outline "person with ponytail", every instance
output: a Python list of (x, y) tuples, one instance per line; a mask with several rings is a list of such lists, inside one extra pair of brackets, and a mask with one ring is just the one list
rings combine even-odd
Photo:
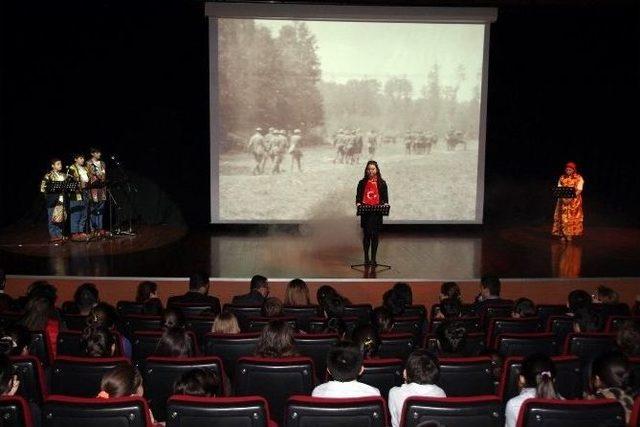
[(521, 406), (525, 400), (533, 398), (552, 399), (562, 399), (556, 390), (554, 381), (556, 376), (556, 370), (553, 362), (547, 355), (541, 354), (534, 354), (527, 357), (523, 360), (521, 371), (519, 376), (518, 385), (520, 389), (520, 394), (510, 399), (507, 403), (505, 413), (505, 427), (516, 427), (517, 421)]
[(634, 402), (634, 398), (638, 396), (637, 390), (633, 390), (633, 373), (627, 357), (621, 353), (615, 352), (601, 355), (592, 361), (590, 384), (591, 393), (586, 397), (589, 399), (615, 399), (621, 404), (625, 411), (627, 424), (629, 421)]

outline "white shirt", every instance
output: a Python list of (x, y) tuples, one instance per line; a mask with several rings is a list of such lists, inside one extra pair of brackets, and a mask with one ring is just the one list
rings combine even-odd
[(516, 427), (517, 422), (520, 409), (524, 401), (536, 397), (536, 388), (523, 388), (518, 396), (511, 398), (507, 403), (505, 411), (505, 427)]
[(410, 384), (404, 384), (399, 387), (394, 387), (390, 389), (388, 399), (388, 404), (391, 417), (392, 427), (397, 427), (400, 425), (404, 403), (406, 399), (413, 396), (428, 397), (446, 397), (445, 391), (436, 385), (428, 384), (408, 383)]
[(376, 396), (381, 396), (380, 391), (376, 388), (366, 384), (354, 380), (352, 381), (343, 382), (335, 381), (329, 381), (314, 388), (312, 395), (314, 397), (341, 398), (352, 398)]

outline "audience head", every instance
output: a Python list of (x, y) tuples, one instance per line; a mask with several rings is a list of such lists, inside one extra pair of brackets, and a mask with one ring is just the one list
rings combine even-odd
[(112, 306), (106, 303), (102, 302), (93, 307), (87, 317), (86, 322), (88, 328), (96, 328), (113, 329), (117, 321), (117, 314), (116, 309)]
[(583, 290), (574, 290), (569, 293), (568, 298), (568, 307), (570, 312), (574, 313), (581, 310), (586, 310), (591, 308), (592, 300), (591, 296), (587, 292)]
[(363, 359), (362, 354), (357, 345), (347, 341), (342, 341), (335, 344), (329, 351), (327, 355), (327, 370), (333, 380), (341, 382), (347, 382), (356, 380), (363, 370)]
[(549, 356), (537, 353), (524, 358), (522, 365), (521, 372), (519, 379), (519, 385), (523, 388), (536, 388), (536, 398), (551, 399), (555, 399), (559, 398), (554, 382), (556, 375), (555, 365)]
[(163, 334), (156, 347), (154, 354), (154, 356), (165, 357), (190, 357), (194, 356), (195, 350), (195, 346), (189, 333), (182, 328), (169, 328), (164, 330)]
[(429, 384), (434, 384), (438, 381), (440, 372), (439, 363), (437, 357), (436, 357), (426, 350), (422, 349), (412, 352), (407, 359), (403, 375), (406, 383)]
[(157, 298), (157, 283), (150, 281), (143, 281), (138, 285), (136, 295), (136, 303), (142, 304), (149, 300), (153, 298)]
[(90, 310), (98, 304), (99, 300), (99, 291), (93, 283), (84, 283), (77, 288), (74, 295), (74, 302), (81, 314), (88, 314)]
[(0, 351), (7, 356), (18, 356), (27, 355), (31, 337), (29, 330), (24, 325), (16, 324), (15, 325), (5, 328), (0, 335)]
[(327, 318), (340, 317), (344, 317), (344, 300), (339, 296), (334, 296), (325, 298), (320, 306), (324, 312)]
[(51, 301), (52, 305), (56, 303), (57, 297), (57, 290), (54, 286), (49, 283), (45, 281), (34, 281), (29, 287), (27, 291), (27, 300), (32, 300), (38, 298), (46, 298)]
[(114, 356), (116, 348), (116, 340), (113, 332), (103, 328), (97, 327), (99, 328), (89, 328), (83, 335), (82, 343), (84, 347), (85, 355), (89, 357), (99, 358), (104, 357), (110, 357)]
[(369, 325), (359, 325), (353, 330), (352, 337), (352, 342), (359, 347), (364, 359), (371, 359), (377, 357), (380, 346), (380, 341), (379, 334), (373, 326)]
[(347, 326), (343, 319), (335, 317), (328, 319), (326, 328), (325, 328), (324, 332), (327, 333), (337, 334), (339, 340), (343, 340), (345, 338), (347, 331)]
[(373, 322), (377, 329), (379, 333), (384, 333), (388, 332), (392, 329), (393, 323), (393, 317), (391, 312), (392, 311), (385, 307), (379, 307), (373, 310)]
[(251, 280), (250, 285), (250, 290), (260, 293), (265, 299), (269, 294), (270, 290), (269, 289), (269, 284), (268, 280), (265, 276), (259, 275), (254, 275)]
[(283, 313), (283, 305), (279, 298), (273, 297), (269, 297), (264, 300), (262, 307), (262, 316), (268, 318), (277, 317), (281, 317)]
[(173, 394), (203, 397), (215, 397), (215, 393), (220, 383), (220, 381), (218, 377), (212, 370), (199, 368), (185, 372), (175, 381), (173, 389)]
[(100, 397), (110, 398), (134, 396), (143, 396), (142, 377), (138, 370), (126, 362), (114, 368), (104, 374), (101, 381), (101, 387)]
[(220, 334), (237, 334), (241, 332), (238, 321), (236, 317), (232, 312), (224, 311), (219, 315), (215, 318), (212, 328), (212, 332)]
[(441, 353), (453, 355), (463, 355), (465, 349), (467, 337), (467, 331), (463, 323), (454, 321), (446, 321), (437, 328), (436, 333), (438, 346)]
[(536, 316), (536, 309), (535, 305), (531, 299), (525, 298), (519, 298), (515, 301), (512, 316), (512, 317), (517, 318), (527, 318)]
[(451, 297), (453, 298), (446, 298), (441, 301), (439, 306), (440, 312), (443, 318), (447, 319), (460, 317), (462, 314), (462, 305), (459, 299)]
[(500, 279), (496, 276), (492, 275), (484, 275), (481, 279), (480, 288), (481, 294), (484, 298), (491, 297), (499, 297), (501, 290), (501, 283)]
[(308, 287), (305, 281), (301, 279), (297, 278), (290, 281), (287, 286), (285, 294), (284, 305), (291, 306), (306, 306), (310, 305), (310, 295)]
[(412, 290), (409, 284), (402, 282), (397, 282), (392, 289), (396, 296), (396, 299), (403, 302), (405, 307), (413, 304), (413, 297)]
[(53, 316), (55, 312), (54, 304), (52, 300), (43, 296), (39, 296), (29, 300), (26, 306), (26, 314), (22, 320), (22, 324), (31, 331), (36, 331), (45, 330), (47, 323)]
[(591, 367), (591, 374), (590, 385), (592, 392), (607, 388), (616, 388), (628, 391), (632, 388), (633, 382), (632, 370), (627, 357), (620, 353), (614, 352), (600, 355), (593, 360)]
[(629, 357), (636, 357), (640, 356), (640, 326), (636, 323), (632, 321), (628, 321), (623, 323), (617, 333), (617, 345), (624, 354)]
[(340, 296), (334, 288), (328, 285), (324, 285), (317, 289), (316, 296), (318, 305), (322, 306), (325, 304), (325, 300), (329, 298), (340, 297)]
[(0, 396), (11, 396), (15, 395), (19, 387), (20, 383), (12, 365), (9, 359), (6, 355), (0, 355)]
[(575, 312), (573, 317), (575, 322), (573, 324), (574, 328), (574, 332), (580, 333), (591, 332), (597, 332), (601, 330), (603, 326), (601, 316), (592, 309), (583, 309)]
[(269, 358), (277, 358), (288, 357), (297, 355), (294, 343), (294, 332), (291, 326), (283, 320), (273, 320), (266, 325), (263, 329), (257, 344), (255, 354), (260, 357)]
[(209, 276), (205, 273), (199, 272), (191, 275), (189, 279), (189, 291), (194, 292), (198, 292), (202, 294), (208, 294), (209, 290)]
[(458, 284), (452, 281), (442, 283), (440, 293), (440, 301), (448, 298), (461, 300), (461, 291)]
[(186, 321), (185, 317), (183, 313), (180, 309), (174, 308), (168, 308), (164, 310), (163, 315), (162, 325), (163, 329), (184, 329)]
[(611, 288), (606, 286), (599, 286), (593, 296), (593, 302), (605, 304), (619, 304), (619, 297), (618, 293)]

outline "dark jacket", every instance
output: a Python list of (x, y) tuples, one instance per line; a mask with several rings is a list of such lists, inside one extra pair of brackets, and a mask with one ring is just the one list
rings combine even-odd
[(143, 303), (143, 315), (153, 315), (157, 316), (162, 314), (163, 308), (162, 301), (158, 298), (152, 298)]
[[(380, 178), (378, 180), (378, 188), (380, 199), (380, 204), (389, 204), (388, 192), (388, 188), (386, 183), (387, 182)], [(363, 198), (364, 194), (364, 191), (368, 178), (363, 178), (358, 182), (356, 196), (356, 203), (362, 203)]]
[(195, 291), (190, 291), (185, 294), (181, 296), (173, 296), (168, 299), (167, 306), (174, 304), (206, 304), (212, 306), (212, 311), (216, 313), (220, 313), (221, 309), (219, 299), (213, 296), (208, 295), (204, 295), (199, 292)]
[(233, 297), (232, 304), (236, 305), (257, 306), (262, 306), (265, 299), (261, 293), (256, 290), (252, 290), (250, 293)]

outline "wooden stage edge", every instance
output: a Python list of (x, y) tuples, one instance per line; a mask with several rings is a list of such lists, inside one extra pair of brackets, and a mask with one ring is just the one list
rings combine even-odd
[[(187, 278), (118, 277), (23, 276), (7, 275), (6, 293), (14, 297), (23, 295), (30, 283), (36, 280), (47, 280), (58, 288), (58, 304), (72, 299), (77, 286), (86, 282), (94, 283), (99, 288), (101, 300), (113, 304), (121, 300), (131, 300), (135, 298), (137, 284), (143, 280), (152, 280), (158, 283), (159, 296), (165, 302), (169, 296), (184, 294), (187, 290), (188, 282)], [(528, 297), (538, 304), (565, 304), (569, 292), (575, 289), (582, 289), (591, 293), (600, 285), (609, 286), (619, 293), (620, 301), (632, 305), (640, 293), (640, 277), (627, 278), (538, 278), (502, 279), (502, 297), (512, 299)], [(409, 283), (413, 291), (414, 303), (423, 304), (427, 307), (437, 303), (441, 282), (433, 280), (415, 279), (402, 280), (396, 279), (305, 279), (310, 289), (312, 302), (315, 302), (315, 295), (318, 288), (323, 285), (331, 285), (354, 303), (369, 303), (375, 306), (381, 303), (384, 292), (399, 281)], [(233, 296), (246, 293), (249, 289), (249, 280), (234, 278), (211, 278), (210, 294), (218, 297), (222, 303), (230, 303)], [(457, 280), (465, 302), (472, 302), (479, 290), (479, 280)], [(286, 286), (289, 279), (277, 279), (269, 278), (271, 295), (283, 299)]]

